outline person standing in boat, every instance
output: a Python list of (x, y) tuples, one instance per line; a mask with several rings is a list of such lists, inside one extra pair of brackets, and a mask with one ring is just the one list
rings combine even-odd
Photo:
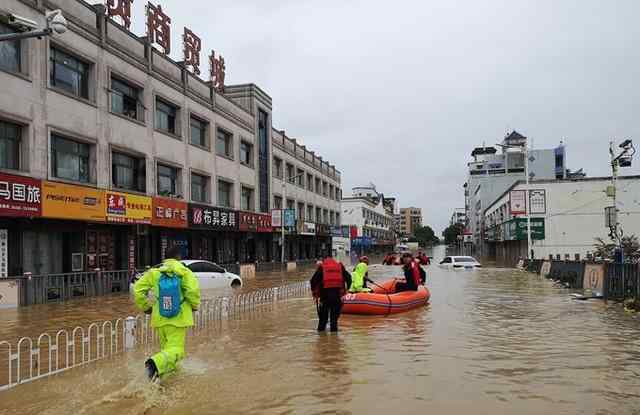
[(417, 291), (419, 286), (426, 281), (426, 274), (410, 253), (405, 253), (402, 257), (404, 277), (405, 277), (405, 282), (397, 282), (395, 290), (396, 292), (407, 291)]
[(352, 282), (349, 288), (350, 293), (368, 292), (372, 291), (366, 286), (366, 282), (370, 281), (368, 278), (368, 269), (369, 259), (366, 255), (359, 258), (359, 262), (356, 266), (351, 276)]
[(330, 322), (330, 332), (338, 332), (338, 321), (342, 305), (342, 297), (345, 293), (347, 288), (351, 286), (352, 282), (351, 276), (342, 263), (336, 261), (329, 253), (319, 266), (310, 281), (311, 289), (316, 302), (319, 321), (317, 331), (321, 332), (325, 331), (328, 322)]

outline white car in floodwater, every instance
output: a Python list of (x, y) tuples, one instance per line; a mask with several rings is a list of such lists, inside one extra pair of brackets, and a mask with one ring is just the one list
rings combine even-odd
[[(240, 288), (243, 284), (241, 277), (236, 274), (230, 272), (215, 263), (203, 260), (181, 260), (181, 262), (195, 274), (199, 281), (200, 289), (205, 290), (209, 289), (234, 288)], [(142, 277), (142, 273), (137, 273), (132, 279), (130, 283), (130, 292), (133, 293), (133, 286), (138, 279)], [(157, 265), (153, 267), (158, 267), (161, 265)]]
[(439, 264), (440, 268), (456, 270), (471, 270), (483, 267), (475, 258), (468, 256), (446, 256)]

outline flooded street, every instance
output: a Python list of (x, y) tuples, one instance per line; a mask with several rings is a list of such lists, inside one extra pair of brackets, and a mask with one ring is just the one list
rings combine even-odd
[[(311, 298), (278, 303), (223, 323), (208, 333), (188, 339), (188, 355), (181, 372), (164, 381), (161, 388), (147, 383), (141, 370), (146, 351), (139, 350), (0, 393), (0, 414), (47, 414), (70, 413), (105, 414), (280, 413), (374, 413), (413, 414), (417, 413), (480, 414), (512, 413), (527, 414), (628, 414), (640, 409), (640, 322), (636, 315), (624, 313), (621, 307), (596, 301), (576, 302), (549, 281), (535, 275), (505, 269), (459, 272), (440, 270), (435, 264), (427, 268), (428, 284), (432, 294), (430, 306), (390, 317), (342, 316), (340, 335), (315, 333), (316, 313)], [(88, 321), (96, 320), (99, 312), (121, 316), (132, 310), (124, 296), (111, 298), (109, 307), (86, 314)], [(62, 311), (51, 318), (81, 324), (71, 311), (78, 302), (58, 306)], [(378, 281), (399, 273), (396, 267), (374, 266), (369, 273)], [(29, 316), (17, 324), (32, 324)]]

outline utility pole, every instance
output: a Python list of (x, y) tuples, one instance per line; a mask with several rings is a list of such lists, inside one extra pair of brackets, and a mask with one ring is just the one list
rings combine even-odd
[[(285, 210), (287, 210), (287, 203), (286, 186), (287, 182), (294, 184), (297, 178), (304, 175), (304, 173), (303, 173), (287, 178), (283, 177), (282, 181), (282, 185), (283, 205), (281, 211), (281, 237), (282, 241), (281, 246), (281, 263), (285, 264)], [(295, 211), (295, 205), (294, 208)]]
[(611, 207), (613, 211), (613, 220), (609, 223), (611, 239), (617, 241), (618, 248), (619, 252), (622, 252), (622, 243), (623, 231), (618, 220), (617, 195), (617, 179), (619, 167), (630, 167), (632, 163), (632, 158), (635, 153), (635, 149), (631, 140), (627, 139), (618, 146), (623, 150), (616, 157), (614, 150), (614, 142), (610, 141), (609, 153), (610, 153), (612, 173), (612, 177), (610, 189), (607, 190), (607, 195), (612, 197), (613, 206)]
[(528, 146), (528, 142), (525, 142), (524, 152), (525, 162), (525, 212), (527, 220), (527, 258), (533, 261), (532, 248), (531, 225), (530, 199), (529, 186), (530, 181), (529, 172), (529, 161)]

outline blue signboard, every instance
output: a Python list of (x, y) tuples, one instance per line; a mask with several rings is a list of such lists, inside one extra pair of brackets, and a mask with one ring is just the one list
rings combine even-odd
[(293, 209), (285, 209), (284, 212), (284, 226), (287, 227), (294, 227), (295, 225), (295, 210)]
[(358, 237), (352, 240), (352, 244), (353, 246), (370, 247), (372, 244), (372, 239), (369, 237)]

